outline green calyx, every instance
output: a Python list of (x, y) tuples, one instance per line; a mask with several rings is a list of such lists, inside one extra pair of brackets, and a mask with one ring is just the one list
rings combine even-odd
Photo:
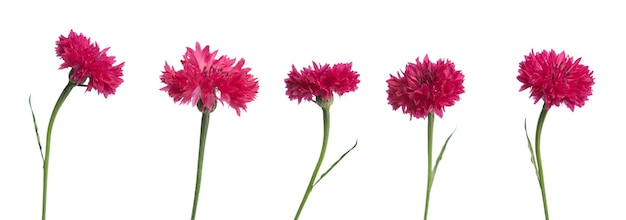
[(326, 98), (325, 98), (322, 96), (316, 96), (315, 100), (314, 102), (319, 106), (324, 109), (329, 109), (332, 104), (333, 104), (334, 99), (334, 95), (333, 93), (330, 97)]
[(205, 107), (203, 102), (202, 99), (200, 99), (197, 104), (197, 107), (200, 112), (205, 113), (211, 113), (216, 110), (217, 104), (217, 100), (213, 102), (210, 108)]

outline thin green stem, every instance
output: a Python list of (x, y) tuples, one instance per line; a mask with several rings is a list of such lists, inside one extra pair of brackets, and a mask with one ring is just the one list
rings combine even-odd
[(430, 194), (432, 186), (433, 179), (434, 177), (432, 167), (432, 142), (433, 136), (434, 118), (434, 114), (431, 112), (429, 112), (428, 117), (428, 131), (427, 136), (428, 158), (428, 168), (427, 189), (426, 200), (425, 204), (424, 219), (425, 220), (427, 219), (428, 213)]
[(300, 205), (295, 217), (294, 220), (297, 220), (299, 217), (307, 200), (307, 199), (313, 188), (314, 183), (321, 165), (323, 161), (327, 145), (328, 140), (330, 123), (330, 119), (329, 108), (322, 107), (323, 113), (323, 126), (324, 131), (322, 147), (319, 158), (312, 175), (306, 191)]
[(542, 162), (540, 148), (540, 142), (542, 130), (543, 125), (548, 111), (545, 107), (545, 104), (544, 104), (538, 120), (536, 132), (535, 147), (537, 162), (538, 174), (539, 182), (542, 193), (542, 197), (544, 209), (545, 219), (549, 220), (546, 192), (543, 173)]
[(42, 220), (45, 220), (46, 216), (47, 189), (48, 175), (50, 156), (50, 147), (52, 130), (55, 119), (62, 105), (72, 90), (76, 85), (70, 81), (65, 87), (59, 97), (55, 105), (51, 114), (48, 126), (46, 138), (46, 142), (44, 162), (43, 170), (44, 168), (43, 179), (43, 188), (42, 209)]
[(206, 139), (208, 127), (210, 116), (210, 112), (203, 112), (202, 115), (201, 125), (200, 140), (198, 158), (196, 181), (196, 182), (193, 207), (191, 219), (194, 220), (196, 215), (198, 200), (200, 192), (202, 172), (204, 153), (206, 143)]

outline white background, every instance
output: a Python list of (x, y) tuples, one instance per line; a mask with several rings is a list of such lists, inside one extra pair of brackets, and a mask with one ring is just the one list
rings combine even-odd
[(541, 192), (531, 164), (522, 124), (527, 117), (532, 137), (541, 105), (532, 103), (528, 91), (518, 92), (517, 66), (531, 50), (555, 49), (579, 58), (595, 72), (596, 83), (588, 103), (572, 112), (563, 106), (549, 111), (541, 140), (550, 213), (553, 219), (626, 219), (626, 190), (623, 130), (624, 68), (625, 53), (624, 12), (618, 1), (586, 3), (575, 1), (315, 1), (168, 1), (134, 1), (5, 1), (0, 4), (0, 60), (2, 64), (0, 134), (0, 220), (41, 218), (42, 163), (27, 102), (31, 93), (43, 141), (49, 116), (56, 99), (67, 82), (68, 69), (57, 70), (62, 61), (54, 55), (55, 41), (71, 29), (83, 33), (125, 63), (123, 83), (109, 99), (78, 87), (70, 95), (56, 119), (51, 150), (48, 207), (48, 220), (99, 219), (189, 219), (192, 205), (201, 114), (192, 106), (175, 104), (161, 88), (160, 75), (166, 60), (177, 67), (186, 47), (198, 41), (231, 57), (244, 58), (261, 85), (257, 98), (239, 118), (231, 107), (221, 106), (211, 115), (204, 169), (204, 175), (197, 219), (293, 219), (319, 154), (322, 135), (321, 109), (311, 102), (299, 104), (286, 98), (284, 80), (294, 63), (299, 69), (313, 61), (326, 63), (353, 62), (353, 69), (361, 73), (359, 89), (336, 100), (331, 109), (331, 135), (323, 171), (358, 139), (360, 144), (313, 190), (300, 219), (422, 219), (426, 184), (426, 120), (412, 120), (386, 103), (387, 79), (417, 57), (448, 58), (466, 75), (466, 93), (435, 122), (435, 149), (439, 148), (449, 133), (458, 127), (439, 168), (432, 192), (429, 219), (543, 219)]

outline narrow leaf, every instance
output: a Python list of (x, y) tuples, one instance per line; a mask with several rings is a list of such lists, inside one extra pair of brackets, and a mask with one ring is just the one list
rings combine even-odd
[(37, 142), (39, 146), (40, 151), (42, 159), (43, 160), (45, 160), (43, 154), (42, 146), (40, 140), (40, 136), (38, 132), (38, 128), (35, 115), (32, 107), (31, 100), (31, 96), (33, 95), (29, 95), (29, 105), (31, 112), (31, 113), (33, 120), (35, 132), (36, 134)]
[(433, 169), (433, 178), (436, 173), (439, 163), (441, 160), (443, 156), (443, 155), (448, 143), (452, 136), (455, 132), (457, 128), (455, 126), (455, 128), (451, 134), (449, 135), (444, 144), (436, 161), (435, 165)]
[(333, 163), (328, 170), (321, 175), (319, 179), (315, 182), (313, 186), (314, 186), (324, 177), (342, 160), (345, 156), (357, 146), (358, 142), (358, 140), (357, 140), (354, 145), (353, 147), (352, 147), (348, 150), (341, 156), (340, 156), (338, 160)]
[(537, 165), (535, 159), (535, 155), (533, 149), (532, 143), (528, 135), (526, 119), (525, 119), (524, 123), (524, 127), (527, 140), (529, 150), (531, 154), (531, 161), (533, 165), (536, 172), (535, 173), (538, 179), (539, 179), (539, 177)]

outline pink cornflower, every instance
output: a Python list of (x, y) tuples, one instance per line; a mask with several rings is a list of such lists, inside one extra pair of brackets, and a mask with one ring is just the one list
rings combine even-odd
[(294, 219), (297, 220), (302, 212), (306, 202), (314, 186), (346, 155), (358, 145), (356, 144), (342, 155), (328, 170), (317, 179), (317, 175), (323, 161), (328, 142), (330, 126), (330, 107), (334, 101), (334, 93), (340, 96), (346, 93), (355, 91), (358, 87), (357, 85), (360, 81), (358, 72), (352, 70), (352, 63), (336, 63), (332, 67), (328, 64), (321, 65), (313, 62), (313, 69), (311, 66), (305, 67), (299, 72), (293, 64), (292, 69), (285, 80), (286, 86), (286, 94), (291, 101), (297, 99), (299, 104), (303, 100), (312, 101), (320, 107), (323, 113), (323, 125), (324, 129), (321, 154), (320, 155), (304, 195)]
[(455, 64), (447, 60), (439, 59), (436, 63), (432, 63), (426, 55), (421, 63), (418, 56), (415, 63), (408, 63), (405, 70), (402, 74), (398, 73), (397, 77), (392, 75), (388, 82), (388, 101), (394, 111), (401, 107), (404, 113), (416, 118), (425, 118), (430, 111), (442, 118), (445, 106), (451, 106), (460, 99), (459, 95), (465, 92), (463, 87), (464, 76), (460, 70), (455, 70)]
[[(35, 116), (31, 106), (31, 112), (35, 126), (35, 130), (43, 161), (43, 179), (42, 220), (46, 218), (49, 161), (50, 157), (51, 139), (54, 122), (61, 107), (75, 86), (86, 86), (88, 91), (95, 89), (106, 98), (111, 94), (114, 94), (116, 89), (123, 81), (121, 78), (123, 62), (114, 66), (115, 58), (106, 54), (109, 48), (101, 50), (95, 41), (92, 45), (89, 39), (82, 34), (78, 34), (71, 30), (68, 37), (60, 36), (56, 43), (56, 53), (64, 62), (61, 64), (59, 69), (71, 68), (69, 72), (69, 79), (67, 84), (59, 96), (50, 116), (46, 137), (45, 156), (40, 143)], [(88, 80), (87, 85), (83, 84)]]
[(356, 71), (351, 70), (352, 63), (342, 63), (334, 64), (331, 68), (329, 64), (320, 65), (313, 62), (313, 68), (310, 66), (304, 68), (299, 72), (293, 64), (292, 69), (285, 81), (287, 90), (286, 94), (291, 101), (297, 99), (299, 104), (302, 100), (313, 101), (314, 96), (318, 100), (315, 102), (324, 101), (332, 101), (333, 92), (338, 94), (340, 96), (346, 93), (355, 91), (358, 87), (357, 84), (361, 81), (358, 79), (359, 75)]
[(593, 71), (590, 71), (586, 65), (579, 64), (581, 57), (575, 60), (571, 57), (563, 52), (558, 54), (553, 50), (549, 51), (543, 50), (540, 54), (533, 51), (525, 57), (525, 61), (520, 62), (517, 79), (523, 84), (520, 89), (520, 91), (530, 88), (531, 95), (534, 99), (536, 104), (542, 98), (545, 103), (545, 108), (548, 109), (552, 106), (559, 106), (564, 103), (573, 112), (575, 106), (582, 107), (590, 95), (592, 95), (592, 85), (594, 84)]
[(123, 81), (121, 78), (122, 74), (122, 68), (125, 62), (115, 65), (115, 56), (107, 56), (108, 47), (101, 51), (97, 43), (91, 43), (89, 38), (85, 37), (82, 33), (78, 34), (71, 30), (68, 37), (60, 36), (57, 42), (56, 53), (58, 57), (62, 58), (64, 62), (61, 64), (59, 69), (71, 68), (70, 79), (78, 85), (82, 85), (88, 78), (87, 87), (87, 92), (93, 89), (97, 90), (99, 94), (103, 94), (105, 98), (109, 95), (115, 93), (116, 89)]
[(181, 61), (183, 68), (180, 70), (176, 70), (166, 62), (161, 81), (166, 84), (161, 90), (166, 92), (177, 102), (184, 104), (190, 103), (197, 106), (202, 111), (207, 110), (211, 113), (216, 107), (217, 101), (223, 104), (225, 102), (236, 110), (238, 116), (240, 113), (241, 109), (246, 110), (246, 103), (253, 101), (255, 98), (259, 88), (257, 79), (248, 73), (251, 69), (243, 66), (246, 62), (243, 58), (238, 61), (224, 56), (217, 57), (217, 50), (210, 52), (208, 45), (203, 48), (196, 41), (195, 50), (188, 47)]

